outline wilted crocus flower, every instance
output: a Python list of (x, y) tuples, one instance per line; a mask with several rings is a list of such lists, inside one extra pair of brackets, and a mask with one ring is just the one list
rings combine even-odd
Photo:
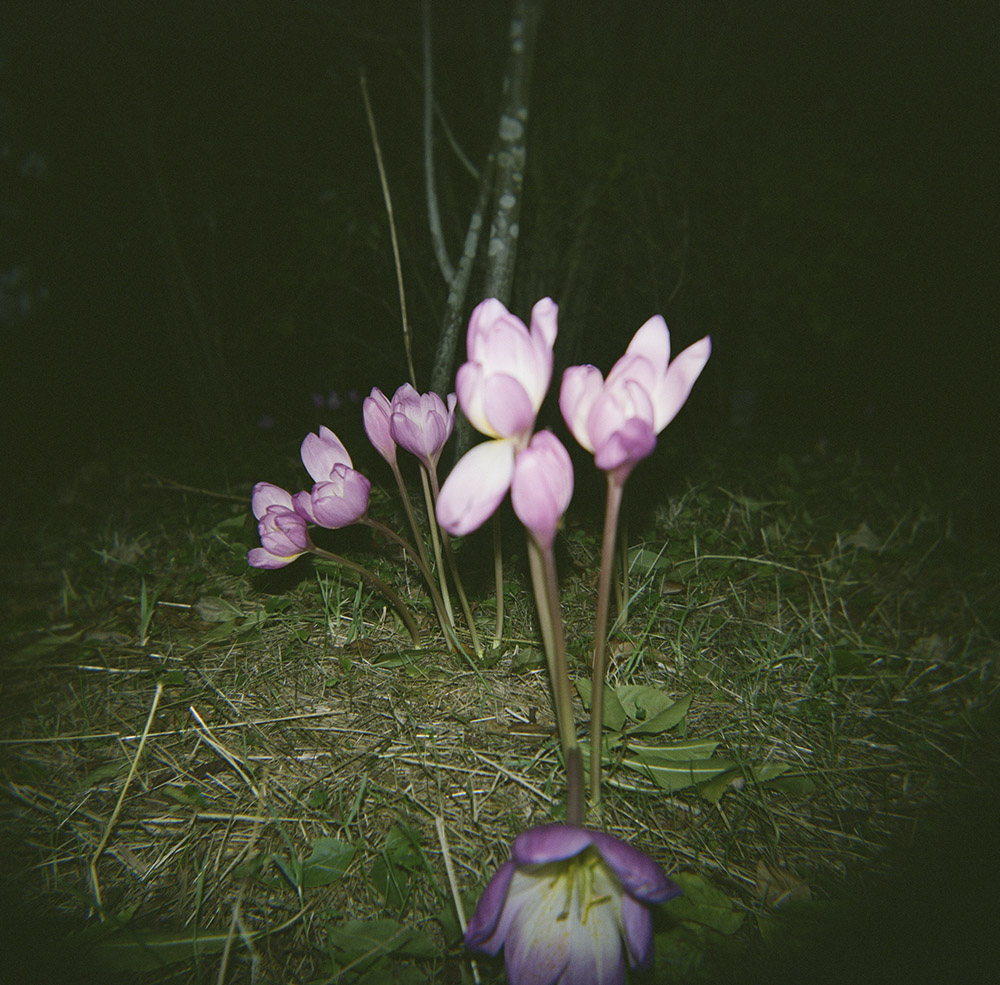
[(388, 464), (395, 467), (397, 462), (396, 445), (391, 434), (391, 408), (390, 401), (380, 389), (375, 387), (363, 403), (363, 417), (366, 434), (374, 447)]
[(682, 892), (649, 857), (627, 844), (601, 832), (556, 823), (523, 831), (512, 843), (511, 858), (500, 867), (488, 885), (467, 927), (466, 946), (494, 955), (504, 948), (507, 978), (514, 985), (623, 985), (626, 961), (631, 968), (647, 967), (653, 956), (653, 927), (648, 905), (665, 902)]
[(634, 336), (627, 349), (604, 380), (597, 367), (586, 365), (570, 367), (564, 372), (560, 395), (560, 409), (569, 428), (578, 442), (595, 456), (595, 464), (603, 471), (617, 471), (623, 480), (637, 462), (649, 455), (655, 448), (657, 436), (681, 409), (711, 353), (711, 343), (708, 335), (687, 348), (671, 362), (669, 331), (663, 318), (657, 315), (647, 321)]
[(306, 520), (295, 511), (292, 496), (282, 488), (266, 482), (259, 482), (254, 487), (252, 497), (252, 509), (259, 522), (258, 526), (262, 547), (249, 550), (247, 561), (252, 566), (264, 569), (276, 569), (289, 564), (312, 547), (307, 531)]
[(544, 548), (551, 548), (559, 521), (568, 507), (573, 491), (573, 470), (569, 453), (555, 435), (548, 430), (535, 433), (527, 449), (516, 456), (511, 491), (512, 506), (518, 518)]
[(476, 446), (458, 462), (443, 486), (437, 503), (437, 518), (442, 527), (453, 535), (463, 535), (477, 529), (496, 509), (510, 487), (513, 476), (515, 455), (526, 448), (551, 379), (558, 308), (549, 297), (533, 305), (530, 330), (497, 299), (487, 299), (476, 306), (470, 319), (467, 340), (468, 361), (457, 371), (456, 388), (459, 403), (473, 427), (494, 440)]
[(392, 399), (390, 407), (390, 436), (396, 443), (417, 457), (430, 471), (435, 469), (444, 445), (452, 434), (457, 396), (453, 394), (448, 395), (447, 406), (436, 393), (419, 394), (412, 385), (406, 383), (398, 388)]

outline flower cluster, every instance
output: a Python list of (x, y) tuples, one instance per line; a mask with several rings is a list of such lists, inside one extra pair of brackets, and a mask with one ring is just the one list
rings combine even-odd
[[(574, 475), (568, 450), (550, 430), (534, 431), (551, 382), (558, 309), (549, 297), (535, 303), (527, 326), (495, 298), (481, 302), (470, 315), (466, 360), (456, 376), (456, 392), (445, 399), (403, 384), (390, 399), (376, 387), (363, 402), (364, 426), (370, 442), (394, 472), (416, 540), (417, 555), (444, 627), (452, 616), (435, 527), (431, 527), (442, 593), (436, 593), (422, 541), (397, 460), (398, 447), (414, 455), (422, 466), (430, 512), (448, 535), (463, 536), (482, 526), (510, 491), (512, 507), (529, 534), (529, 555), (567, 775), (567, 821), (524, 830), (513, 842), (510, 856), (490, 881), (467, 928), (466, 945), (495, 956), (502, 948), (511, 985), (621, 985), (627, 968), (646, 968), (653, 955), (651, 907), (681, 893), (651, 858), (626, 843), (583, 825), (581, 757), (574, 724), (553, 549), (557, 529), (573, 495)], [(663, 318), (657, 315), (644, 323), (606, 377), (593, 365), (572, 366), (562, 376), (558, 407), (571, 434), (607, 476), (608, 487), (591, 686), (591, 803), (599, 804), (604, 647), (615, 534), (624, 484), (636, 465), (654, 451), (658, 436), (683, 407), (712, 350), (707, 336), (670, 359), (670, 335)], [(251, 501), (262, 544), (248, 553), (249, 564), (261, 568), (281, 568), (308, 551), (330, 557), (310, 540), (308, 524), (337, 529), (360, 521), (385, 530), (368, 516), (370, 481), (353, 467), (351, 457), (335, 434), (323, 426), (302, 442), (302, 460), (315, 485), (293, 495), (270, 483), (257, 483)], [(436, 473), (443, 447), (453, 432), (456, 403), (485, 440), (463, 455), (439, 490)], [(476, 631), (466, 603), (466, 617), (478, 653)], [(452, 576), (464, 604), (464, 593), (453, 567)]]

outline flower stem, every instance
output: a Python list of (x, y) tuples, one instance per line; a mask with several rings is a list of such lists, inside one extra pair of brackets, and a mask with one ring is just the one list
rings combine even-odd
[(409, 542), (386, 525), (373, 519), (369, 516), (365, 516), (358, 521), (378, 531), (383, 535), (399, 544), (411, 557), (417, 565), (426, 583), (439, 618), (441, 626), (447, 640), (451, 643), (452, 633), (446, 619), (443, 603), (430, 570), (426, 563)]
[(332, 561), (357, 573), (384, 595), (398, 612), (405, 624), (415, 646), (420, 646), (420, 632), (412, 615), (406, 605), (390, 586), (365, 567), (342, 556), (334, 554), (316, 546), (311, 546), (311, 552), (320, 557)]
[(441, 592), (448, 618), (452, 626), (454, 626), (454, 615), (441, 556), (440, 539), (434, 506), (436, 501), (437, 493), (437, 484), (436, 477), (432, 473), (434, 488), (434, 494), (432, 498), (427, 468), (422, 463), (420, 467), (422, 484), (435, 559), (435, 565), (438, 575)]
[[(455, 587), (469, 631), (474, 652), (478, 658), (482, 658), (482, 648), (471, 610), (458, 569), (447, 532), (443, 528), (439, 531), (441, 540)], [(429, 502), (429, 512), (431, 517), (432, 529), (436, 526), (436, 514), (434, 507), (440, 492), (436, 472), (432, 469), (429, 473), (433, 494), (433, 502)]]
[(494, 650), (500, 646), (504, 625), (504, 576), (502, 546), (502, 533), (499, 510), (493, 515), (494, 574), (495, 576), (496, 618), (493, 645)]
[(549, 671), (558, 730), (567, 772), (568, 818), (570, 824), (579, 825), (583, 824), (582, 765), (575, 727), (563, 624), (559, 602), (553, 546), (544, 547), (530, 534), (528, 541), (528, 555)]
[(624, 484), (616, 478), (612, 471), (607, 476), (607, 497), (603, 532), (595, 631), (593, 662), (591, 682), (591, 725), (590, 780), (591, 804), (595, 810), (600, 806), (601, 789), (603, 705), (603, 694), (606, 669), (606, 641), (610, 597), (611, 579), (615, 564), (614, 552), (618, 518), (620, 511)]

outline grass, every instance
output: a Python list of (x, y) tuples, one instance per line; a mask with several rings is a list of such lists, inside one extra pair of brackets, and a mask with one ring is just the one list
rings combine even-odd
[[(562, 774), (532, 607), (520, 558), (510, 559), (505, 642), (477, 673), (444, 646), (417, 581), (363, 531), (340, 531), (334, 550), (362, 558), (414, 602), (427, 642), (415, 651), (384, 602), (346, 573), (307, 559), (271, 575), (247, 571), (244, 554), (256, 535), (247, 508), (251, 475), (187, 488), (127, 471), (94, 468), (65, 489), (61, 512), (8, 538), (15, 549), (4, 563), (2, 729), (3, 877), (26, 910), (48, 913), (71, 952), (108, 982), (472, 982), (452, 899), (441, 832), (468, 913), (517, 832), (563, 811)], [(629, 605), (613, 630), (609, 683), (614, 690), (603, 826), (649, 853), (684, 884), (685, 895), (656, 913), (657, 966), (646, 980), (712, 981), (738, 977), (738, 962), (781, 962), (807, 934), (883, 885), (948, 805), (981, 788), (996, 759), (991, 705), (997, 690), (997, 563), (954, 539), (948, 514), (917, 483), (817, 450), (805, 456), (765, 455), (738, 468), (714, 458), (690, 463), (691, 483), (651, 494), (637, 487), (630, 512)], [(558, 540), (567, 635), (580, 679), (591, 644), (600, 515), (583, 504)], [(484, 639), (493, 625), (485, 539), (460, 549)], [(503, 980), (500, 963), (479, 958), (476, 972), (483, 983)], [(25, 949), (37, 972), (52, 955)]]

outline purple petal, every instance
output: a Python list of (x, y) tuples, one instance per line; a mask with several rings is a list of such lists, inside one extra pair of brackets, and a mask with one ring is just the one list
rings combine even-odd
[(367, 511), (370, 492), (370, 481), (362, 474), (353, 469), (338, 465), (328, 482), (317, 483), (313, 488), (310, 496), (312, 508), (316, 523), (330, 529), (339, 529), (357, 522)]
[(296, 555), (291, 557), (278, 557), (272, 554), (261, 547), (251, 549), (248, 553), (247, 560), (249, 565), (259, 569), (270, 570), (277, 569), (286, 566), (296, 559), (300, 555)]
[(455, 536), (463, 536), (477, 529), (496, 510), (510, 486), (514, 463), (514, 446), (510, 440), (492, 440), (475, 446), (455, 466), (440, 491), (436, 507), (437, 522), (449, 533)]
[(633, 466), (651, 453), (656, 448), (657, 436), (650, 423), (637, 417), (623, 422), (620, 428), (608, 437), (597, 450), (595, 457), (595, 464), (600, 470), (609, 471), (616, 470), (626, 464)]
[(511, 858), (518, 866), (543, 864), (568, 859), (578, 854), (594, 842), (593, 832), (588, 829), (559, 824), (548, 824), (527, 829), (517, 836), (511, 846)]
[(363, 402), (363, 418), (365, 431), (370, 441), (383, 459), (394, 466), (397, 460), (395, 443), (391, 437), (390, 422), (390, 402), (377, 386)]
[(626, 894), (622, 900), (622, 919), (624, 940), (631, 968), (645, 968), (652, 962), (654, 949), (652, 917), (647, 906)]
[(337, 464), (352, 467), (352, 460), (339, 438), (327, 427), (321, 425), (318, 435), (310, 432), (303, 441), (301, 448), (301, 456), (304, 466), (315, 481), (320, 482), (328, 480)]
[(659, 866), (647, 855), (627, 843), (599, 831), (592, 831), (591, 835), (593, 843), (621, 883), (624, 891), (642, 903), (659, 903), (664, 902), (680, 894), (681, 890), (672, 880), (668, 879)]
[(271, 506), (282, 506), (292, 510), (293, 506), (291, 494), (282, 488), (268, 482), (258, 482), (253, 488), (251, 504), (254, 515), (259, 521)]
[(509, 860), (500, 866), (486, 887), (467, 926), (465, 937), (466, 945), (489, 954), (497, 954), (504, 943), (503, 935), (493, 935), (500, 921), (515, 868), (513, 861)]

